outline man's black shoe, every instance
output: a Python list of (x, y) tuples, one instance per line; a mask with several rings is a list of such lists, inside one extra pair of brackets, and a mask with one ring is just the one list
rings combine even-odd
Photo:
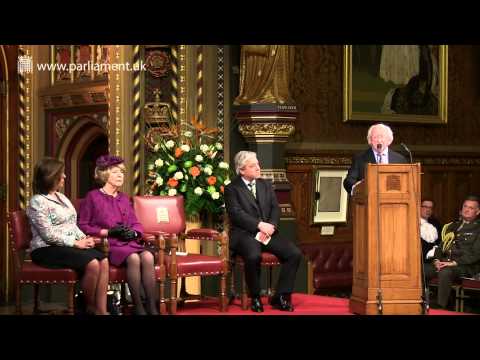
[(274, 308), (278, 309), (282, 311), (287, 311), (291, 312), (295, 310), (291, 302), (290, 297), (290, 296), (281, 294), (283, 295), (275, 296), (273, 296), (270, 302), (270, 305)]
[(260, 297), (252, 297), (251, 302), (251, 310), (254, 312), (264, 312), (263, 306), (261, 301)]

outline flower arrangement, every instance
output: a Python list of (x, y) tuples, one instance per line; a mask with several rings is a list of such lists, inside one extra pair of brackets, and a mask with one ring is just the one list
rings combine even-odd
[[(146, 163), (147, 169), (146, 185), (147, 193), (151, 195), (175, 196), (180, 195), (184, 196), (185, 211), (188, 216), (199, 214), (204, 210), (216, 214), (224, 212), (224, 186), (230, 183), (230, 168), (228, 163), (223, 161), (220, 155), (224, 148), (217, 138), (218, 129), (208, 129), (202, 124), (193, 119), (192, 125), (186, 125), (187, 129), (179, 136), (157, 136), (153, 141), (151, 137), (146, 141), (151, 153)], [(173, 128), (170, 134), (177, 135)]]

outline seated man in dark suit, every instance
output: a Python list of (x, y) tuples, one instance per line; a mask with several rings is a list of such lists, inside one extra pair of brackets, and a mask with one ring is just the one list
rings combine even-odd
[(480, 214), (480, 198), (476, 196), (469, 196), (464, 200), (461, 212), (461, 219), (445, 225), (442, 231), (442, 240), (440, 245), (436, 247), (433, 262), (425, 265), (425, 275), (428, 280), (434, 277), (438, 276), (438, 297), (437, 304), (443, 308), (447, 307), (452, 284), (458, 278), (463, 276), (472, 277), (480, 271), (480, 221), (478, 217)]
[(271, 301), (272, 306), (284, 311), (293, 311), (291, 299), (296, 273), (302, 256), (300, 250), (290, 241), (279, 234), (278, 227), (280, 216), (280, 209), (271, 182), (260, 178), (260, 168), (256, 153), (248, 151), (240, 151), (234, 158), (237, 176), (225, 188), (225, 202), (231, 226), (230, 231), (230, 248), (244, 259), (245, 267), (245, 276), (252, 300), (251, 309), (255, 312), (264, 312), (260, 297), (260, 286), (261, 254), (265, 250), (278, 257), (282, 265), (275, 294)]
[(408, 163), (404, 156), (388, 148), (393, 141), (393, 132), (387, 125), (381, 124), (375, 124), (370, 127), (367, 134), (367, 140), (370, 147), (369, 149), (353, 157), (352, 164), (344, 181), (344, 187), (349, 194), (351, 194), (354, 187), (364, 179), (364, 169), (366, 163), (380, 164), (399, 163)]
[(440, 243), (440, 235), (442, 229), (440, 223), (437, 219), (433, 217), (433, 210), (434, 204), (432, 200), (425, 198), (421, 201), (420, 215), (421, 217), (420, 222), (422, 250), (423, 260), (425, 261), (433, 257), (434, 249), (433, 251), (434, 246), (438, 246)]

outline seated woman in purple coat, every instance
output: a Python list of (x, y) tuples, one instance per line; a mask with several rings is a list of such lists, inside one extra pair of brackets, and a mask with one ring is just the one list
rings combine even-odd
[(118, 190), (124, 184), (125, 170), (124, 160), (118, 156), (105, 155), (98, 158), (96, 162), (95, 177), (102, 187), (89, 192), (82, 204), (79, 214), (79, 226), (86, 234), (103, 237), (107, 235), (110, 249), (109, 260), (115, 266), (127, 266), (127, 279), (135, 309), (135, 314), (140, 315), (147, 314), (141, 300), (141, 286), (143, 285), (147, 299), (147, 309), (150, 314), (157, 315), (155, 291), (156, 285), (153, 254), (138, 241), (142, 236), (143, 228), (136, 218), (132, 205), (128, 196)]

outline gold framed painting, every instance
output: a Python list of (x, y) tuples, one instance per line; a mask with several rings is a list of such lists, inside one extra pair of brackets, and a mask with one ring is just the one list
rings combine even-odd
[(313, 202), (312, 224), (317, 224), (324, 223), (328, 224), (333, 223), (345, 223), (347, 219), (348, 194), (343, 187), (343, 182), (347, 175), (347, 170), (341, 169), (316, 169), (314, 176), (314, 189), (315, 199)]
[(343, 121), (376, 121), (418, 123), (428, 123), (447, 124), (447, 118), (448, 45), (344, 45), (343, 93), (344, 97), (343, 110)]

